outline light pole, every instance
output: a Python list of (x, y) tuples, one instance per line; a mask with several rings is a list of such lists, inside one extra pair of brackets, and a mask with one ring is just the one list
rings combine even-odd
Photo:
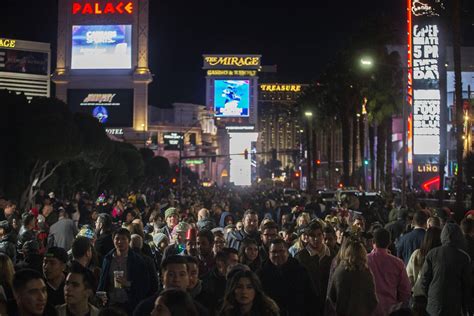
[[(403, 120), (402, 129), (402, 175), (401, 204), (402, 208), (406, 206), (406, 195), (407, 187), (406, 189), (407, 167), (407, 125), (406, 96), (407, 95), (403, 94), (402, 107), (402, 122)], [(374, 62), (370, 57), (365, 57), (360, 59), (360, 63), (362, 67), (367, 69), (374, 67)], [(398, 68), (405, 70), (410, 69), (407, 67), (398, 67), (394, 65), (387, 64), (381, 63), (376, 63), (387, 67)], [(403, 90), (406, 91), (406, 89)]]
[(310, 111), (305, 111), (304, 115), (305, 114), (307, 126), (307, 158), (306, 156), (307, 164), (307, 176), (306, 174), (307, 182), (307, 191), (310, 192), (311, 190), (311, 185), (312, 163), (311, 145), (312, 141), (312, 119), (313, 113)]

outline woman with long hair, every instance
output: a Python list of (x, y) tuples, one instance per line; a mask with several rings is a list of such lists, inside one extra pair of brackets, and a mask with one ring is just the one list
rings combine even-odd
[(441, 246), (441, 228), (435, 226), (428, 228), (424, 236), (424, 238), (419, 249), (415, 250), (412, 254), (410, 258), (406, 268), (408, 276), (412, 286), (414, 286), (418, 278), (420, 272), (425, 260), (427, 253), (432, 249), (436, 247)]
[(257, 242), (253, 239), (249, 238), (245, 238), (242, 242), (239, 251), (239, 262), (248, 266), (251, 270), (255, 272), (262, 267), (262, 261), (259, 255), (259, 250)]
[(412, 288), (412, 308), (416, 315), (425, 315), (426, 313), (427, 300), (426, 295), (422, 289), (420, 276), (420, 272), (425, 261), (426, 256), (431, 249), (441, 246), (441, 228), (434, 226), (427, 229), (422, 242), (420, 248), (414, 251), (410, 257), (406, 269)]
[(255, 273), (251, 271), (239, 271), (227, 283), (223, 304), (219, 315), (225, 316), (242, 315), (253, 315), (272, 316), (279, 315), (279, 309), (276, 303), (264, 293), (260, 281)]
[(328, 299), (330, 304), (336, 315), (348, 315), (359, 316), (371, 315), (377, 305), (377, 300), (374, 281), (372, 274), (369, 269), (367, 263), (367, 253), (365, 247), (358, 239), (350, 238), (345, 246), (341, 249), (340, 262), (335, 270), (328, 288)]
[(13, 277), (15, 274), (15, 268), (13, 267), (13, 263), (9, 256), (0, 251), (0, 292), (1, 290), (0, 296), (0, 300), (8, 301), (13, 299)]

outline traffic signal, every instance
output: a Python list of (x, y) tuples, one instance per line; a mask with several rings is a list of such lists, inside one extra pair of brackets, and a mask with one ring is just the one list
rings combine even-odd
[(300, 176), (300, 172), (296, 171), (294, 174), (295, 178), (299, 178)]
[(321, 160), (319, 159), (318, 158), (315, 162), (317, 167), (319, 167), (321, 164)]
[(369, 160), (368, 159), (364, 159), (364, 165), (367, 165), (365, 166), (369, 165)]
[(177, 183), (177, 179), (176, 178), (172, 178), (171, 181), (172, 184), (176, 184)]
[(248, 151), (246, 148), (244, 151), (244, 159), (248, 160)]

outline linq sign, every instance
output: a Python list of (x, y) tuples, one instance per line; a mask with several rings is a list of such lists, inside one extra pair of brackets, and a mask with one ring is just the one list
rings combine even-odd
[(98, 3), (99, 2), (88, 3), (74, 2), (72, 7), (72, 11), (73, 15), (79, 14), (86, 15), (92, 15), (115, 14), (133, 14), (133, 2), (118, 2), (114, 4), (109, 2), (104, 4)]

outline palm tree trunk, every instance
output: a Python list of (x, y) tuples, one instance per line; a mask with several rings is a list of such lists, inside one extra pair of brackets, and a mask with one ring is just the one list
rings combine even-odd
[(375, 146), (375, 127), (371, 124), (370, 123), (369, 130), (369, 145), (370, 163), (369, 163), (371, 174), (371, 185), (370, 189), (375, 191), (375, 176), (376, 178), (375, 169), (375, 150), (374, 152)]
[(362, 187), (366, 190), (367, 188), (364, 170), (365, 170), (366, 167), (364, 161), (367, 157), (365, 157), (365, 115), (364, 115), (360, 117), (359, 122), (359, 150), (360, 158), (362, 162), (362, 171), (361, 180)]
[(390, 115), (386, 120), (386, 161), (385, 182), (385, 191), (389, 193), (393, 192), (392, 191), (392, 116)]
[(376, 151), (377, 159), (377, 189), (380, 190), (384, 187), (385, 179), (385, 157), (386, 131), (385, 123), (383, 120), (379, 126), (378, 125), (377, 132), (377, 147)]
[(351, 138), (350, 119), (347, 115), (343, 115), (341, 124), (342, 132), (342, 143), (343, 149), (342, 147), (343, 157), (343, 182), (344, 186), (350, 186), (350, 156), (352, 144)]
[(332, 124), (331, 124), (326, 132), (327, 146), (327, 159), (328, 165), (327, 163), (328, 169), (328, 175), (327, 188), (331, 188), (333, 184), (332, 183), (332, 171), (333, 167), (332, 154), (332, 137), (333, 131)]
[(358, 143), (358, 121), (356, 113), (353, 114), (352, 125), (352, 184), (357, 186), (358, 182), (358, 161), (357, 157), (358, 153), (357, 147)]

